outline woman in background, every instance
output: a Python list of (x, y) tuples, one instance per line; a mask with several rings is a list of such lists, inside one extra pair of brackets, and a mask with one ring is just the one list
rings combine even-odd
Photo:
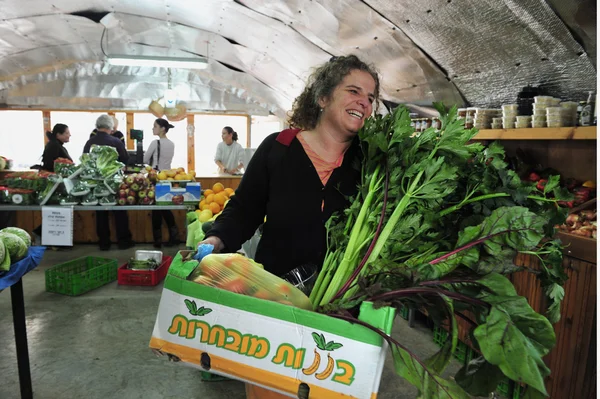
[[(73, 161), (67, 150), (64, 146), (64, 144), (69, 142), (71, 134), (69, 128), (66, 124), (59, 123), (53, 126), (52, 131), (47, 131), (46, 134), (48, 141), (45, 146), (42, 158), (42, 170), (50, 172), (54, 172), (54, 161), (59, 158), (65, 158)], [(37, 244), (41, 244), (42, 225), (40, 225), (33, 230), (34, 235), (33, 239)]]
[(227, 126), (222, 129), (222, 142), (218, 144), (215, 158), (215, 162), (219, 168), (219, 173), (234, 174), (241, 173), (241, 169), (244, 167), (243, 163), (244, 151), (242, 146), (237, 142), (238, 138), (238, 134), (231, 127)]
[(54, 172), (54, 161), (58, 158), (64, 158), (72, 160), (67, 150), (64, 146), (64, 144), (69, 142), (71, 134), (68, 125), (59, 123), (54, 126), (52, 131), (47, 131), (46, 134), (48, 141), (45, 147), (42, 157), (42, 169), (50, 172)]
[[(155, 169), (159, 171), (171, 169), (171, 164), (174, 154), (174, 143), (166, 137), (168, 130), (174, 127), (166, 119), (158, 118), (153, 125), (153, 135), (160, 138), (153, 141), (144, 155), (144, 163), (150, 165)], [(162, 219), (164, 219), (169, 231), (169, 240), (166, 246), (174, 246), (179, 244), (178, 229), (175, 222), (173, 214), (170, 210), (152, 210), (152, 222), (154, 245), (155, 248), (161, 248), (162, 244)]]

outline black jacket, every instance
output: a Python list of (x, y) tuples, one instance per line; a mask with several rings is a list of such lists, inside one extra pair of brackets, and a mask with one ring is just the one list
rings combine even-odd
[(99, 131), (91, 137), (86, 143), (83, 150), (83, 153), (89, 153), (92, 145), (99, 145), (110, 146), (114, 147), (117, 151), (119, 155), (118, 161), (127, 164), (128, 156), (125, 146), (123, 142), (117, 138), (112, 136), (105, 132)]
[(63, 145), (63, 143), (56, 139), (50, 139), (46, 145), (42, 157), (42, 168), (47, 171), (54, 172), (54, 161), (58, 158), (66, 158), (72, 160), (67, 150)]
[[(257, 249), (255, 260), (263, 265), (267, 271), (280, 276), (293, 269), (306, 263), (312, 263), (320, 267), (323, 262), (326, 250), (326, 231), (324, 225), (333, 212), (344, 209), (350, 205), (345, 196), (355, 195), (360, 178), (360, 149), (356, 138), (345, 154), (342, 165), (334, 170), (325, 187), (323, 186), (317, 172), (299, 140), (295, 137), (288, 148), (276, 141), (278, 132), (267, 137), (257, 149), (250, 162), (237, 190), (206, 236), (218, 236), (225, 245), (225, 252), (237, 251), (245, 241), (249, 239), (266, 218), (261, 239)], [(324, 210), (320, 209), (324, 200)]]
[[(117, 138), (123, 142), (125, 145), (125, 138), (124, 134), (120, 131), (114, 131), (116, 132), (112, 133), (112, 136)], [(95, 136), (98, 132), (97, 128), (96, 130), (95, 128), (90, 135), (90, 139)]]

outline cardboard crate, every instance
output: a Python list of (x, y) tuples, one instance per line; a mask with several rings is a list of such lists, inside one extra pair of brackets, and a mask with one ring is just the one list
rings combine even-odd
[[(196, 204), (200, 202), (202, 192), (200, 182), (183, 183), (185, 182), (178, 183), (177, 181), (172, 182), (168, 181), (169, 182), (160, 182), (156, 184), (155, 193), (155, 200), (157, 204), (171, 205), (172, 204)], [(177, 185), (180, 187), (173, 187)]]
[[(165, 281), (155, 325), (150, 343), (151, 348), (187, 365), (254, 384), (291, 397), (298, 397), (298, 391), (309, 389), (310, 398), (345, 398), (376, 399), (388, 345), (378, 334), (365, 327), (317, 313), (197, 284), (185, 279), (193, 269), (194, 261), (183, 262), (181, 252), (175, 256)], [(359, 319), (390, 333), (395, 313), (393, 308), (374, 309), (372, 303), (364, 302), (361, 307)], [(332, 343), (329, 350), (317, 349), (317, 342), (324, 339), (325, 343)], [(315, 358), (320, 358), (318, 366), (308, 370), (315, 363)]]

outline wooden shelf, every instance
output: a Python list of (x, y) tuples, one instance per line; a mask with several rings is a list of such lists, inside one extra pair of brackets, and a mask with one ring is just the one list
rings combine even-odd
[(573, 127), (551, 128), (535, 128), (513, 129), (488, 129), (480, 130), (478, 134), (473, 138), (476, 140), (596, 140), (596, 126), (588, 126), (584, 127)]

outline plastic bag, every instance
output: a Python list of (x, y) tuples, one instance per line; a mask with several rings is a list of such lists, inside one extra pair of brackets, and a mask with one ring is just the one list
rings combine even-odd
[(308, 297), (288, 282), (264, 270), (261, 265), (248, 258), (238, 254), (211, 254), (204, 257), (198, 266), (190, 275), (188, 279), (200, 284), (258, 298), (298, 307), (303, 309), (312, 310), (312, 305)]
[(198, 243), (204, 240), (205, 236), (201, 228), (201, 223), (197, 220), (188, 225), (187, 232), (186, 247), (195, 249), (197, 247)]

